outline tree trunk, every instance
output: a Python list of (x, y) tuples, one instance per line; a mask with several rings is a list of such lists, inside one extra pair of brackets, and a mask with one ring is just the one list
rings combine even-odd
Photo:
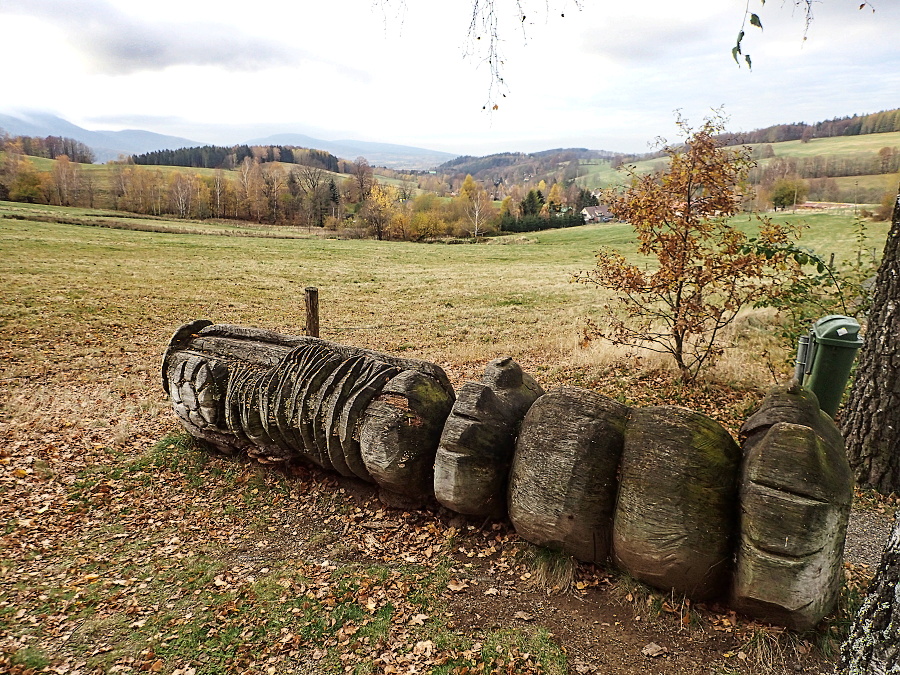
[(900, 511), (884, 552), (877, 573), (868, 594), (855, 619), (848, 638), (842, 648), (840, 672), (846, 675), (877, 675), (900, 672), (900, 596), (897, 592), (900, 575)]
[(900, 492), (900, 394), (900, 353), (897, 343), (900, 338), (900, 194), (893, 209), (891, 228), (888, 235), (882, 262), (877, 275), (872, 308), (868, 319), (864, 345), (861, 350), (856, 376), (843, 417), (842, 425), (849, 461), (859, 485), (872, 487), (885, 494)]

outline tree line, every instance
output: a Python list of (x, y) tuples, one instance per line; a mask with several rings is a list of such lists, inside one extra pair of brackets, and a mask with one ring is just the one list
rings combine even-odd
[(55, 159), (63, 154), (73, 161), (83, 163), (94, 163), (95, 155), (92, 149), (83, 143), (71, 138), (51, 135), (44, 137), (20, 136), (10, 136), (0, 129), (0, 149), (13, 144), (25, 155), (50, 159)]
[(897, 173), (900, 169), (900, 149), (889, 147), (883, 147), (876, 153), (857, 153), (853, 155), (818, 155), (806, 157), (773, 157), (769, 160), (761, 163), (751, 170), (749, 177), (750, 183), (759, 184), (787, 176), (793, 176), (809, 179), (813, 178), (859, 176)]
[(900, 131), (900, 109), (892, 109), (869, 114), (846, 116), (809, 124), (801, 122), (775, 125), (747, 132), (735, 133), (731, 132), (719, 134), (717, 140), (728, 145), (771, 143), (787, 141), (808, 141), (813, 139), (840, 136), (851, 136)]
[(261, 164), (269, 162), (278, 162), (311, 166), (334, 172), (341, 172), (341, 160), (326, 151), (291, 146), (275, 145), (245, 145), (223, 146), (206, 145), (195, 147), (187, 147), (171, 150), (159, 150), (130, 156), (129, 162), (138, 165), (163, 166), (178, 166), (195, 168), (226, 169), (234, 169), (242, 164), (246, 158), (250, 158)]

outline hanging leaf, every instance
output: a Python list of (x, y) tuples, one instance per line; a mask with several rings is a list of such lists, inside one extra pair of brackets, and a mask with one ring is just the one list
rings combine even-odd
[(743, 30), (741, 30), (738, 35), (735, 45), (732, 50), (732, 55), (736, 63), (740, 64), (738, 57), (741, 53), (741, 43), (743, 39), (745, 34)]
[(744, 57), (749, 69), (753, 70), (752, 69), (752, 65), (751, 58), (749, 54), (748, 54), (744, 56)]
[(750, 13), (750, 24), (762, 30), (762, 25), (759, 16), (754, 13)]

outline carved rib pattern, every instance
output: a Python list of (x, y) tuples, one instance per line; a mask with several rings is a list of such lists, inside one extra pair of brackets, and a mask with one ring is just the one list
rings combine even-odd
[(332, 349), (327, 342), (317, 340), (278, 345), (274, 354), (284, 353), (275, 365), (266, 368), (266, 359), (249, 359), (236, 348), (234, 354), (210, 354), (205, 350), (171, 349), (165, 354), (164, 375), (176, 414), (190, 434), (212, 442), (218, 448), (230, 453), (242, 451), (266, 464), (302, 458), (346, 476), (373, 481), (360, 452), (359, 432), (365, 410), (380, 393), (386, 383), (403, 371), (400, 365), (379, 361), (371, 351)]

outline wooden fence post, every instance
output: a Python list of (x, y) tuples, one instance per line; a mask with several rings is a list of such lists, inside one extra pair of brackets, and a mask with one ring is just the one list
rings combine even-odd
[(319, 312), (318, 289), (315, 287), (306, 287), (305, 292), (306, 322), (305, 331), (305, 335), (319, 338)]

